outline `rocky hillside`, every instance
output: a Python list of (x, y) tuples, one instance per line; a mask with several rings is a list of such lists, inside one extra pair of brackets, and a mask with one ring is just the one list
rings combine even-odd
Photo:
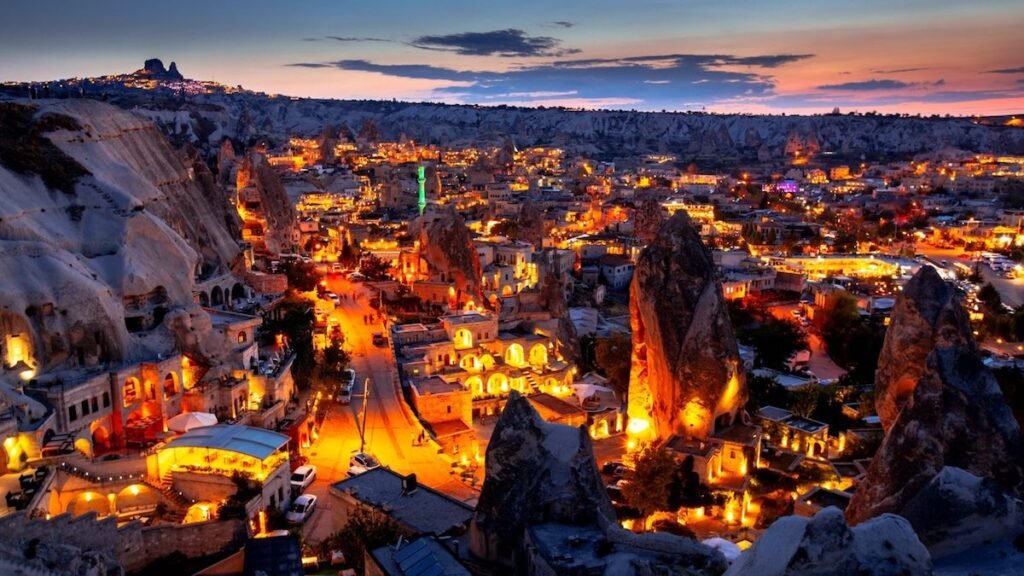
[(180, 137), (201, 141), (215, 150), (226, 135), (246, 142), (260, 137), (317, 136), (327, 124), (351, 133), (373, 133), (390, 140), (404, 134), (419, 141), (451, 145), (482, 141), (499, 147), (510, 135), (518, 146), (557, 145), (607, 158), (650, 152), (666, 152), (710, 158), (777, 159), (796, 150), (828, 153), (850, 157), (908, 155), (949, 147), (972, 151), (1024, 153), (1024, 130), (978, 125), (966, 119), (904, 118), (878, 116), (776, 116), (657, 113), (467, 106), (420, 103), (295, 99), (243, 93), (205, 96), (184, 104), (171, 98), (122, 98), (123, 104), (146, 114)]
[[(174, 150), (157, 127), (139, 115), (88, 99), (0, 104), (4, 108), (27, 104), (28, 123), (55, 127), (37, 131), (40, 140), (34, 146), (60, 162), (62, 169), (55, 175), (51, 162), (19, 162), (19, 148), (2, 148), (0, 159), (0, 333), (31, 334), (31, 353), (39, 371), (145, 358), (174, 349), (173, 337), (161, 324), (164, 315), (179, 307), (192, 306), (194, 277), (228, 273), (238, 259), (237, 217), (204, 164), (192, 155)], [(0, 126), (6, 140), (17, 127)]]

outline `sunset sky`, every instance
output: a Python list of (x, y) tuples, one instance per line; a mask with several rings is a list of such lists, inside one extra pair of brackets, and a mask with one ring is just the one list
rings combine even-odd
[(460, 103), (508, 104), (771, 113), (827, 112), (838, 106), (841, 110), (957, 114), (1024, 113), (1024, 1), (869, 0), (759, 1), (585, 0), (490, 2), (429, 1), (230, 2), (181, 0), (165, 3), (118, 0), (41, 0), (6, 4), (0, 22), (0, 80), (41, 80), (125, 72), (139, 68), (146, 57), (175, 61), (186, 78), (209, 79), (271, 93), (315, 97), (426, 100)]

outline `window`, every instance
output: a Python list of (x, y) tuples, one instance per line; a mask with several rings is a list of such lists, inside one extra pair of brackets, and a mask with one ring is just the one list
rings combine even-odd
[(135, 402), (138, 398), (137, 380), (131, 378), (126, 381), (123, 387), (123, 391), (124, 405), (127, 406)]
[(91, 400), (91, 411), (95, 413), (99, 411), (98, 398), (96, 397), (92, 397)]
[(102, 397), (103, 405), (104, 409), (110, 406), (110, 396), (109, 392), (104, 391)]
[(734, 450), (730, 450), (730, 459), (736, 459), (736, 453)]
[(85, 416), (89, 414), (90, 413), (89, 408), (89, 403), (88, 399), (83, 399), (80, 404), (81, 404), (81, 411), (83, 416)]
[(174, 376), (172, 373), (168, 373), (165, 377), (163, 383), (164, 394), (164, 398), (167, 399), (173, 397), (177, 392), (176, 381)]
[(243, 331), (244, 332), (239, 332), (237, 339), (238, 344), (245, 343), (247, 340), (247, 333)]
[(452, 406), (450, 405), (449, 405), (445, 408), (447, 408), (447, 413), (450, 414), (451, 414), (452, 410)]
[(69, 420), (73, 422), (73, 421), (77, 420), (77, 411), (76, 406), (73, 405), (68, 408)]

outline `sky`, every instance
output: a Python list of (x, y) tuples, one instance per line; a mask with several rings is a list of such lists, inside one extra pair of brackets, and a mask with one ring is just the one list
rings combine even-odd
[(8, 0), (0, 18), (0, 81), (57, 79), (119, 73), (138, 69), (147, 57), (175, 63), (186, 77), (293, 96), (626, 109), (764, 113), (821, 113), (833, 110), (968, 115), (1024, 113), (1024, 0), (628, 0), (518, 0), (502, 2), (372, 0), (274, 1), (180, 0), (170, 3), (142, 0)]

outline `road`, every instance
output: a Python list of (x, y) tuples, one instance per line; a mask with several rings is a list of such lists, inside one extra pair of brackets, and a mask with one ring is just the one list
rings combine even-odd
[(346, 339), (345, 346), (352, 355), (352, 367), (356, 372), (356, 385), (351, 406), (333, 404), (321, 430), (319, 438), (308, 453), (309, 463), (317, 466), (317, 479), (307, 492), (318, 496), (317, 510), (304, 527), (304, 536), (309, 541), (319, 541), (341, 527), (331, 526), (329, 486), (346, 478), (349, 458), (360, 449), (358, 420), (362, 415), (364, 386), (369, 378), (369, 400), (366, 410), (365, 451), (375, 456), (386, 466), (402, 474), (415, 473), (419, 482), (464, 501), (473, 502), (478, 493), (451, 474), (451, 463), (437, 453), (436, 448), (428, 444), (414, 446), (413, 442), (419, 436), (421, 428), (401, 397), (397, 377), (397, 370), (391, 347), (376, 347), (372, 342), (373, 332), (387, 332), (379, 321), (366, 325), (363, 318), (376, 312), (368, 305), (373, 295), (365, 286), (336, 276), (328, 278), (328, 288), (335, 293), (346, 297), (331, 315), (339, 322)]
[[(824, 344), (819, 336), (811, 330), (804, 328), (811, 354), (808, 364), (808, 369), (819, 379), (837, 380), (847, 372), (832, 361), (825, 348)], [(799, 308), (797, 304), (779, 305), (770, 307), (769, 311), (777, 318), (790, 321), (796, 320), (791, 313)]]

